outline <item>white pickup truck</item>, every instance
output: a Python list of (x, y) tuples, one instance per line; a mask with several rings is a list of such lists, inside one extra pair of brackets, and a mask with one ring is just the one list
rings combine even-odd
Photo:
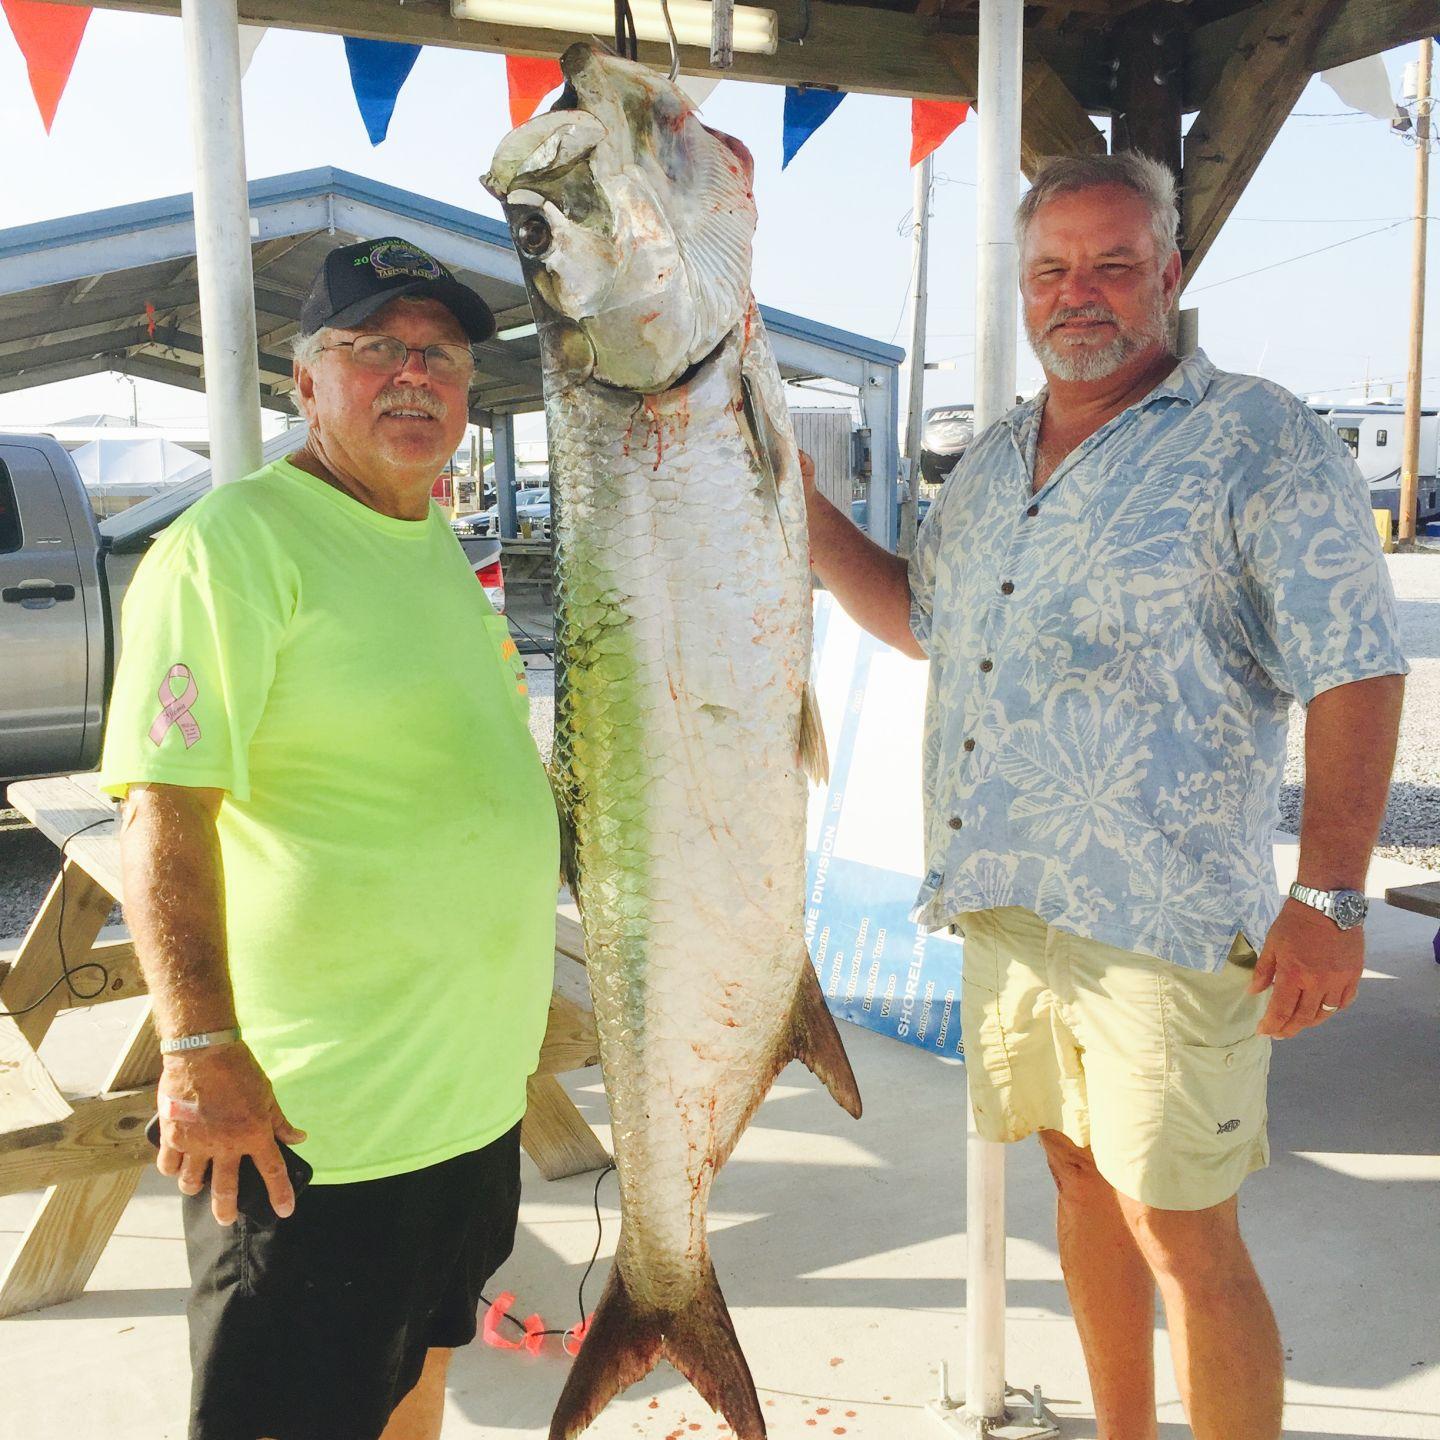
[[(89, 770), (98, 764), (107, 704), (118, 650), (121, 600), (140, 559), (159, 531), (211, 487), (208, 470), (97, 524), (79, 471), (61, 444), (48, 435), (0, 434), (0, 781)], [(501, 585), (499, 538), (461, 539), (460, 544), (488, 592)], [(297, 445), (304, 434), (298, 428), (265, 449), (267, 461)]]

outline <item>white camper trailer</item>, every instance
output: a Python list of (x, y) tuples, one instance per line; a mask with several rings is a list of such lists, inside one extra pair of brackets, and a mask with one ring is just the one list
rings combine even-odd
[[(1390, 510), (1398, 526), (1399, 486), (1404, 428), (1404, 405), (1395, 401), (1354, 401), (1341, 404), (1312, 403), (1313, 409), (1330, 423), (1357, 461), (1371, 491), (1372, 508)], [(1440, 518), (1440, 483), (1437, 479), (1437, 461), (1440, 457), (1440, 412), (1433, 408), (1421, 408), (1418, 472), (1418, 519)]]

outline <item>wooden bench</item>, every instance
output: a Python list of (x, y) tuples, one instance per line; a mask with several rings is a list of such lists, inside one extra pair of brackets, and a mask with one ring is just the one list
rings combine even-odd
[[(1385, 902), (1395, 907), (1411, 911), (1433, 918), (1440, 919), (1440, 880), (1413, 885), (1388, 888), (1385, 892)], [(1440, 928), (1431, 942), (1436, 962), (1440, 964)]]
[[(97, 940), (121, 888), (118, 810), (95, 790), (93, 775), (23, 782), (9, 787), (9, 801), (63, 852), (60, 872), (9, 967), (0, 964), (0, 1021), (0, 1196), (43, 1188), (44, 1196), (0, 1280), (0, 1318), (62, 1302), (80, 1295), (153, 1153), (142, 1132), (154, 1109), (160, 1057), (148, 1005), (131, 1026), (97, 1093), (66, 1097), (36, 1053), (58, 1012), (144, 995), (145, 983), (130, 939)], [(527, 1082), (528, 1109), (521, 1130), (522, 1144), (547, 1180), (600, 1168), (610, 1158), (555, 1076), (599, 1063), (578, 914), (567, 904), (557, 912), (556, 972), (547, 1028), (535, 1074)]]

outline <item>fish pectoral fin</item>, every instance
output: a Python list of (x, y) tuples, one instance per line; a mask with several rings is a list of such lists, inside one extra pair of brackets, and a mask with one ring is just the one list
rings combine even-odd
[(813, 680), (807, 680), (802, 691), (800, 711), (799, 744), (799, 765), (811, 781), (819, 787), (829, 782), (829, 757), (818, 699), (814, 689)]
[(613, 1270), (552, 1418), (549, 1440), (574, 1440), (616, 1394), (645, 1376), (665, 1357), (728, 1422), (737, 1440), (765, 1440), (766, 1430), (754, 1384), (708, 1256), (698, 1286), (682, 1308), (668, 1313), (643, 1305), (630, 1292), (619, 1264)]
[(794, 1055), (822, 1081), (833, 1097), (849, 1114), (858, 1119), (862, 1111), (862, 1103), (855, 1077), (833, 1016), (828, 1008), (814, 968), (806, 951), (792, 1022)]
[(561, 786), (554, 769), (547, 765), (546, 772), (549, 779), (556, 808), (559, 839), (560, 869), (560, 880), (567, 888), (579, 907), (577, 841), (571, 814), (563, 796)]
[(743, 417), (746, 423), (741, 429), (776, 513), (777, 521), (787, 554), (791, 554), (790, 540), (784, 525), (784, 517), (780, 505), (778, 472), (775, 461), (775, 439), (762, 405), (758, 404), (752, 383), (742, 370), (740, 381)]

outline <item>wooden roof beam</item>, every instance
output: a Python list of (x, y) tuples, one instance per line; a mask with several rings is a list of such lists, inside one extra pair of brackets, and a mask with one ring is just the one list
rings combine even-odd
[(1022, 66), (1021, 164), (1026, 177), (1033, 180), (1045, 158), (1061, 155), (1106, 154), (1105, 134), (1098, 128), (1055, 70), (1043, 60), (1026, 60)]
[[(1312, 60), (1314, 72), (1330, 69), (1435, 34), (1439, 25), (1435, 0), (1342, 0), (1317, 38)], [(1254, 10), (1246, 10), (1198, 28), (1192, 36), (1186, 67), (1184, 104), (1187, 111), (1202, 109), (1254, 17)]]
[[(978, 38), (950, 19), (866, 7), (820, 3), (811, 5), (809, 33), (804, 44), (782, 43), (774, 56), (737, 52), (727, 78), (790, 85), (843, 86), (847, 91), (936, 99), (973, 99), (973, 93), (956, 92), (954, 72), (932, 41), (939, 34), (951, 33), (978, 54)], [(401, 6), (393, 0), (238, 0), (238, 18), (247, 24), (509, 54), (554, 57), (586, 34), (451, 18), (446, 0), (421, 0)], [(179, 16), (181, 0), (59, 0), (68, 3), (154, 15)], [(707, 47), (681, 46), (681, 73), (711, 76)], [(793, 33), (800, 10), (799, 0), (767, 0), (781, 12), (781, 34)], [(669, 66), (668, 46), (641, 42), (639, 59), (661, 69)]]
[(1182, 287), (1191, 279), (1316, 68), (1316, 54), (1320, 38), (1346, 0), (1276, 0), (1256, 10), (1207, 97), (1185, 140), (1181, 190)]

